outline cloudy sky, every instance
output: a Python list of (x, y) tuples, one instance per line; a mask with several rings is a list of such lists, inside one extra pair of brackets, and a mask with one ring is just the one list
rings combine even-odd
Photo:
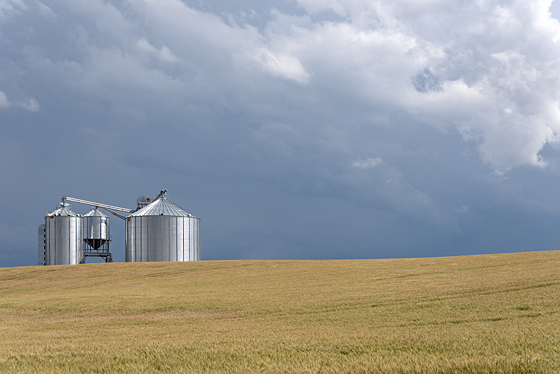
[[(133, 209), (137, 196), (153, 196), (165, 188), (171, 201), (201, 218), (202, 259), (309, 259), (416, 257), (560, 249), (560, 23), (560, 4), (545, 0), (148, 0), (140, 1), (62, 0), (0, 0), (0, 267), (37, 264), (37, 227), (64, 195)], [(124, 261), (124, 222), (113, 217), (111, 248), (116, 261)], [(75, 203), (73, 210), (85, 214), (90, 208)]]

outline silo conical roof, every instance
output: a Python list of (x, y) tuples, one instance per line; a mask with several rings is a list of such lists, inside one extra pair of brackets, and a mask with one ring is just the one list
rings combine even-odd
[(103, 212), (96, 208), (95, 208), (91, 210), (91, 211), (84, 215), (84, 217), (109, 217), (109, 216), (103, 213)]
[(148, 205), (130, 215), (131, 216), (169, 216), (190, 217), (194, 217), (192, 214), (183, 209), (169, 201), (166, 197), (161, 197)]
[(46, 216), (65, 216), (76, 217), (80, 216), (69, 208), (69, 204), (64, 202), (65, 203), (60, 203), (60, 208), (59, 208), (52, 212), (47, 214)]

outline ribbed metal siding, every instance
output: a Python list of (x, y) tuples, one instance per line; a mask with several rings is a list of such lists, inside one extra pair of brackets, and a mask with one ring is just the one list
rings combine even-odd
[(94, 215), (90, 216), (83, 216), (84, 224), (84, 239), (97, 239), (106, 241), (109, 240), (110, 234), (109, 225), (109, 217), (105, 216)]
[(180, 244), (177, 239), (177, 222), (183, 217), (165, 217), (168, 219), (169, 229), (169, 237), (168, 235), (169, 243), (169, 257), (168, 261), (179, 261), (179, 257), (178, 248)]
[(175, 261), (196, 261), (200, 260), (200, 218), (196, 217), (156, 216), (132, 216), (127, 218), (126, 227), (126, 244), (125, 261), (130, 262)]
[(189, 237), (185, 237), (184, 230), (184, 217), (177, 217), (177, 224), (175, 229), (176, 231), (176, 246), (175, 246), (177, 254), (177, 261), (188, 261), (191, 259), (186, 256), (184, 252), (185, 241), (189, 242), (188, 241)]
[(45, 265), (68, 265), (81, 263), (84, 257), (82, 244), (83, 240), (82, 223), (82, 216), (45, 216)]
[(45, 231), (45, 224), (41, 224), (38, 229), (38, 265), (41, 266), (45, 265), (45, 255), (46, 247), (45, 249), (46, 244)]

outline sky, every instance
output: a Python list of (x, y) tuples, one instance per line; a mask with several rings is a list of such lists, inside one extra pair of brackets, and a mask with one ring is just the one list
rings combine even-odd
[[(201, 256), (203, 260), (254, 259), (336, 259), (426, 257), (560, 249), (560, 104), (560, 3), (543, 0), (502, 1), (498, 0), (142, 0), (134, 1), (66, 0), (0, 0), (0, 266), (37, 265), (37, 228), (63, 195), (133, 209), (139, 196), (154, 196), (166, 188), (169, 200), (201, 218)], [(124, 221), (111, 217), (112, 250), (114, 261), (124, 261)], [(91, 208), (75, 203), (71, 209), (85, 215)]]

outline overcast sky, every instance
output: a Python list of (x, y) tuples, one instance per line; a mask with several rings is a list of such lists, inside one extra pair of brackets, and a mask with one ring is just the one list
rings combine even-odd
[[(137, 196), (152, 196), (167, 188), (169, 200), (201, 218), (202, 259), (312, 259), (417, 257), (560, 249), (560, 23), (560, 4), (544, 0), (501, 1), (497, 0), (187, 0), (104, 1), (96, 0), (0, 0), (0, 267), (37, 264), (37, 228), (65, 195), (134, 209)], [(124, 222), (113, 216), (111, 248), (115, 261), (124, 261)], [(75, 203), (71, 209), (84, 215), (90, 208)]]

